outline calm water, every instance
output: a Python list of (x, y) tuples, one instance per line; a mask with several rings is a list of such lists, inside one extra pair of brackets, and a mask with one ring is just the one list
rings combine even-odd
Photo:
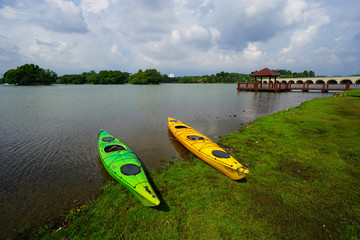
[(167, 116), (174, 117), (190, 125), (215, 141), (221, 136), (238, 130), (241, 126), (254, 120), (258, 117), (296, 106), (303, 102), (314, 98), (330, 96), (330, 94), (293, 92), (285, 93), (269, 93), (237, 92), (235, 84), (162, 84), (157, 86), (111, 85), (95, 85), (14, 86), (0, 86), (0, 238), (10, 235), (18, 224), (38, 224), (71, 208), (77, 203), (93, 199), (100, 193), (99, 189), (109, 178), (102, 166), (97, 151), (97, 134), (102, 128), (121, 139), (133, 149), (147, 168), (159, 168), (174, 158), (180, 158), (186, 150), (173, 141), (167, 127)]

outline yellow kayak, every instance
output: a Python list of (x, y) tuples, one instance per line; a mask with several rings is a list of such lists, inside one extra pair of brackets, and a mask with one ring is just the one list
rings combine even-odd
[(187, 125), (173, 118), (168, 117), (168, 126), (171, 132), (179, 142), (198, 157), (208, 164), (215, 168), (227, 176), (234, 180), (238, 180), (244, 178), (249, 173), (248, 169), (231, 156), (215, 143), (204, 135)]

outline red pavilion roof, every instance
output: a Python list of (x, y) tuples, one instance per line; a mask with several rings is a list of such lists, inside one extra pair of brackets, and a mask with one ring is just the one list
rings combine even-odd
[(261, 70), (250, 75), (250, 76), (255, 77), (267, 77), (276, 76), (280, 76), (280, 74), (269, 69), (269, 68), (265, 68)]

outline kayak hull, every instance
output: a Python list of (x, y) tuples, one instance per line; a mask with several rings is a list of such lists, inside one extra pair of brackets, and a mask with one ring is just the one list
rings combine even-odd
[(101, 130), (99, 134), (98, 147), (99, 154), (104, 167), (110, 175), (124, 186), (138, 198), (143, 205), (151, 207), (160, 205), (160, 201), (149, 182), (138, 158), (127, 145), (104, 130)]
[(168, 126), (170, 131), (180, 143), (199, 158), (208, 164), (221, 172), (230, 178), (234, 180), (238, 180), (244, 178), (250, 172), (246, 167), (241, 164), (234, 158), (228, 154), (220, 147), (215, 143), (207, 137), (189, 126), (173, 118), (168, 117)]

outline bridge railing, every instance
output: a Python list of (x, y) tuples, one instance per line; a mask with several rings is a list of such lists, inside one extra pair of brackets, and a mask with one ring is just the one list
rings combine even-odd
[(346, 90), (346, 85), (344, 84), (329, 84), (327, 87), (328, 90)]
[(349, 88), (350, 89), (360, 89), (360, 84), (351, 84)]
[(303, 88), (303, 84), (290, 84), (288, 85), (290, 88), (301, 89)]
[(324, 90), (322, 89), (326, 88), (325, 84), (310, 84), (305, 86), (308, 88), (314, 90)]

